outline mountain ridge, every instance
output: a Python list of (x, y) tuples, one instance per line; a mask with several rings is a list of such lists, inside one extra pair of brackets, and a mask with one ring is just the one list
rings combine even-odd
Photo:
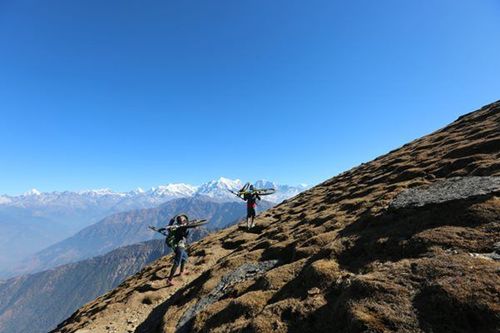
[[(0, 332), (44, 332), (54, 327), (56, 323), (69, 315), (80, 306), (118, 285), (126, 278), (140, 270), (143, 266), (157, 259), (168, 252), (163, 240), (153, 240), (146, 242), (126, 246), (97, 257), (57, 267), (50, 270), (22, 276), (9, 279), (0, 284)], [(45, 311), (38, 311), (42, 306)]]
[[(0, 195), (0, 205), (11, 205), (21, 207), (31, 204), (34, 205), (40, 205), (54, 203), (61, 205), (66, 204), (73, 198), (77, 196), (92, 198), (107, 197), (114, 197), (118, 199), (144, 197), (148, 197), (154, 205), (163, 203), (165, 199), (168, 200), (176, 198), (187, 197), (195, 195), (203, 195), (215, 198), (229, 199), (234, 200), (233, 196), (223, 191), (232, 190), (237, 190), (244, 185), (242, 181), (238, 179), (233, 180), (225, 177), (221, 177), (198, 186), (184, 183), (171, 183), (164, 185), (153, 187), (146, 191), (140, 188), (126, 192), (114, 191), (108, 188), (90, 190), (70, 191), (62, 191), (42, 192), (34, 188), (20, 195)], [(309, 187), (303, 183), (296, 186), (279, 184), (265, 180), (259, 180), (254, 183), (257, 187), (268, 186), (272, 186), (276, 188), (282, 188), (294, 191), (299, 191)], [(277, 199), (291, 197), (287, 192), (281, 196), (276, 196)], [(58, 200), (64, 201), (58, 204)]]

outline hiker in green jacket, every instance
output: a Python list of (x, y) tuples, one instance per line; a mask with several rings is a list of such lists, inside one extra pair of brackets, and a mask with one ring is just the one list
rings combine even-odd
[(186, 250), (189, 233), (189, 228), (196, 228), (204, 225), (208, 223), (208, 220), (202, 219), (189, 220), (186, 214), (179, 214), (170, 219), (169, 224), (164, 227), (159, 229), (154, 226), (149, 226), (149, 228), (165, 236), (166, 236), (166, 244), (174, 251), (174, 261), (167, 282), (168, 286), (174, 285), (173, 278), (179, 266), (180, 266), (180, 275), (185, 275), (189, 273), (185, 269), (185, 265), (188, 259), (188, 255)]
[(174, 261), (167, 281), (167, 285), (172, 286), (174, 285), (173, 278), (176, 272), (178, 267), (180, 266), (180, 275), (184, 275), (189, 273), (185, 269), (185, 265), (188, 259), (188, 255), (186, 250), (187, 244), (187, 240), (189, 233), (189, 229), (186, 227), (188, 223), (188, 217), (183, 214), (177, 216), (170, 220), (169, 225), (174, 227), (169, 228), (169, 232), (167, 238), (167, 245), (173, 249), (174, 253)]

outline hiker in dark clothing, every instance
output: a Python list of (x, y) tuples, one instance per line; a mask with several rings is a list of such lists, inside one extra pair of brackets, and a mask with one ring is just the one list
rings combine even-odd
[(180, 266), (180, 275), (187, 274), (187, 271), (185, 271), (185, 264), (188, 259), (188, 255), (186, 250), (187, 244), (187, 240), (189, 233), (189, 229), (185, 227), (188, 222), (188, 217), (185, 215), (178, 215), (171, 220), (169, 224), (171, 226), (177, 226), (179, 227), (169, 228), (169, 232), (166, 241), (167, 241), (167, 245), (173, 249), (175, 255), (173, 265), (170, 274), (166, 283), (170, 286), (174, 285), (173, 278), (175, 274), (178, 267)]
[(254, 187), (255, 186), (251, 185), (249, 187), (249, 191), (244, 193), (243, 198), (241, 198), (247, 202), (247, 227), (249, 230), (255, 226), (254, 220), (256, 215), (256, 212), (257, 200), (261, 200), (260, 196), (255, 192), (254, 191)]

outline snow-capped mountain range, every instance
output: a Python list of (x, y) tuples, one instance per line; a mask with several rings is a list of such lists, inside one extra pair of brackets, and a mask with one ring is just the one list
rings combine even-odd
[[(106, 188), (105, 189), (87, 190), (74, 192), (70, 191), (56, 192), (41, 192), (36, 189), (32, 189), (20, 196), (12, 196), (4, 195), (0, 196), (0, 206), (24, 207), (49, 206), (71, 206), (73, 207), (93, 203), (97, 200), (102, 201), (108, 201), (108, 204), (122, 206), (138, 206), (136, 208), (142, 208), (151, 207), (165, 202), (172, 199), (202, 195), (206, 196), (219, 201), (229, 201), (240, 200), (228, 191), (231, 190), (238, 190), (245, 184), (239, 179), (234, 180), (222, 177), (218, 179), (210, 181), (200, 186), (196, 186), (182, 183), (175, 183), (154, 187), (146, 191), (140, 188), (127, 192), (116, 192)], [(308, 188), (307, 185), (290, 186), (288, 185), (280, 185), (273, 182), (263, 180), (259, 180), (253, 184), (258, 188), (274, 188), (278, 191), (273, 195), (267, 196), (265, 200), (277, 203), (289, 198)]]

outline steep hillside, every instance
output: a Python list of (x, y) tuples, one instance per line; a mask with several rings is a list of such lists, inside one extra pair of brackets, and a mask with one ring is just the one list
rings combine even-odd
[(257, 220), (258, 229), (250, 234), (235, 226), (211, 235), (190, 247), (192, 274), (178, 280), (176, 287), (165, 287), (165, 277), (170, 265), (171, 257), (160, 259), (109, 293), (86, 305), (61, 324), (54, 332), (267, 332), (496, 332), (500, 327), (500, 282), (498, 257), (500, 234), (500, 103), (497, 102), (460, 118), (449, 126), (331, 179), (260, 215)]
[[(95, 224), (84, 229), (73, 236), (51, 246), (25, 261), (21, 266), (14, 270), (18, 275), (45, 270), (56, 266), (81, 260), (106, 253), (116, 248), (160, 237), (148, 228), (149, 225), (162, 226), (166, 224), (171, 217), (179, 213), (186, 213), (193, 218), (206, 218), (210, 220), (209, 229), (213, 230), (224, 227), (246, 216), (244, 202), (216, 202), (206, 197), (198, 196), (191, 198), (185, 198), (172, 200), (156, 208), (137, 210), (112, 215)], [(262, 201), (259, 206), (260, 211), (270, 208), (274, 204)]]

